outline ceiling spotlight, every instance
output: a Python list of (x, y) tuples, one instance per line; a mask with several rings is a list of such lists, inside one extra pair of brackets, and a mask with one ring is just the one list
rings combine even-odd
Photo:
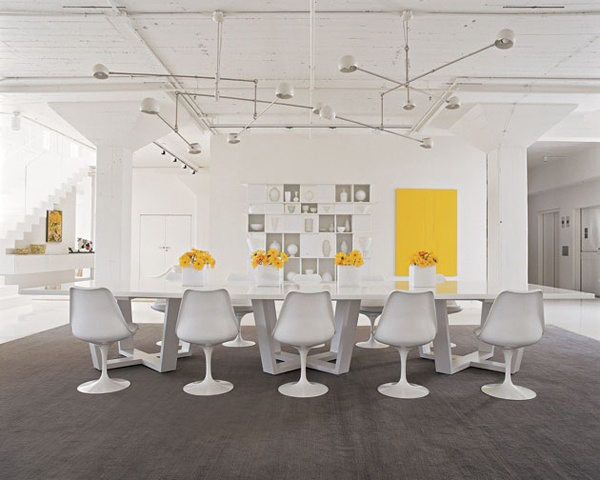
[(191, 174), (192, 172), (192, 175), (194, 175), (196, 174), (196, 170), (192, 170)]
[(11, 130), (15, 131), (19, 131), (21, 128), (21, 121), (20, 112), (16, 111), (14, 111), (11, 120)]
[(227, 137), (227, 142), (230, 144), (236, 144), (240, 143), (240, 140), (237, 134), (233, 133), (229, 133)]
[(416, 106), (412, 101), (408, 101), (403, 105), (403, 109), (409, 111), (413, 110)]
[(433, 142), (431, 138), (425, 138), (421, 141), (420, 145), (422, 148), (427, 149), (431, 149), (433, 146)]
[(328, 120), (333, 120), (336, 116), (336, 114), (332, 107), (328, 105), (324, 105), (320, 110), (319, 114), (321, 118)]
[(357, 63), (354, 56), (350, 55), (345, 55), (340, 58), (338, 66), (340, 72), (345, 73), (350, 73), (356, 71), (358, 67)]
[(177, 158), (174, 157), (172, 161), (174, 163), (178, 162), (177, 161)]
[(283, 82), (277, 86), (276, 93), (276, 97), (279, 99), (289, 99), (293, 98), (294, 94), (294, 89), (289, 83)]
[(183, 164), (182, 169), (187, 169), (187, 165), (185, 164)]
[(191, 143), (189, 146), (188, 153), (191, 154), (200, 154), (201, 152), (200, 144), (198, 143)]
[(93, 77), (100, 80), (104, 80), (108, 78), (109, 76), (109, 71), (107, 67), (101, 64), (95, 64), (93, 68)]
[(319, 115), (321, 110), (323, 106), (322, 102), (317, 102), (312, 108), (311, 110), (313, 114)]
[(165, 150), (162, 150), (162, 151), (161, 155), (165, 155), (166, 154)]
[(459, 109), (461, 105), (460, 103), (460, 99), (456, 96), (451, 96), (453, 97), (448, 98), (445, 108), (449, 110), (455, 110)]
[(499, 32), (498, 37), (494, 44), (497, 48), (503, 50), (513, 48), (515, 40), (515, 36), (513, 31), (509, 29), (504, 29)]
[(154, 115), (159, 114), (160, 110), (160, 106), (156, 100), (152, 97), (148, 97), (143, 99), (140, 105), (140, 111), (144, 113)]

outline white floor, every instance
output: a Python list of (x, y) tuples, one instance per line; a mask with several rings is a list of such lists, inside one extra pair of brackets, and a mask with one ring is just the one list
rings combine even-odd
[[(34, 296), (32, 308), (13, 309), (0, 312), (0, 343), (4, 343), (39, 332), (67, 324), (69, 315), (69, 307), (68, 298), (63, 296)], [(600, 341), (600, 298), (592, 300), (578, 301), (545, 301), (545, 315), (547, 324), (557, 326)], [(450, 316), (450, 323), (454, 325), (479, 325), (480, 302), (458, 302), (464, 307), (463, 311)], [(162, 323), (163, 314), (150, 309), (151, 301), (135, 301), (132, 306), (134, 322), (139, 323)], [(243, 325), (253, 325), (253, 319), (251, 315), (247, 315), (243, 321)], [(368, 320), (361, 315), (358, 325), (368, 325)]]

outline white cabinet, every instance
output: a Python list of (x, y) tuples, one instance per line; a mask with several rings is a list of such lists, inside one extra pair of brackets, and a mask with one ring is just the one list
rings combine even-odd
[(139, 277), (144, 278), (156, 276), (162, 274), (170, 267), (178, 264), (178, 258), (192, 247), (191, 215), (165, 215), (144, 214), (140, 216), (140, 262)]
[(267, 249), (273, 247), (284, 250), (291, 258), (284, 268), (284, 278), (291, 279), (294, 274), (311, 272), (318, 273), (327, 278), (335, 279), (335, 270), (334, 260), (336, 253), (343, 250), (349, 252), (354, 249), (359, 249), (367, 261), (371, 244), (371, 185), (362, 184), (253, 184), (248, 186), (248, 203), (247, 226), (249, 244), (255, 249)]

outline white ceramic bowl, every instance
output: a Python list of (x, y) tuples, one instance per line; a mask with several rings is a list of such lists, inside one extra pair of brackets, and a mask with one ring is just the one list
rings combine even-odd
[(345, 231), (345, 227), (343, 226), (339, 226), (341, 227), (337, 227), (337, 231), (341, 233), (343, 233)]
[(263, 224), (258, 224), (252, 223), (254, 224), (250, 224), (250, 228), (255, 231), (259, 231), (263, 229)]

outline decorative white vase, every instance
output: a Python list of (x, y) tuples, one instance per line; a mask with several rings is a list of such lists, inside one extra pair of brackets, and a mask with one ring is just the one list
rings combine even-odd
[(200, 270), (197, 270), (190, 266), (191, 267), (182, 268), (182, 286), (201, 287), (207, 285), (207, 273), (208, 267), (205, 267)]
[(331, 245), (329, 240), (325, 239), (322, 244), (322, 252), (324, 257), (329, 257), (331, 253)]
[(345, 189), (342, 189), (341, 193), (340, 194), (340, 202), (347, 202), (348, 200), (348, 195)]
[(257, 286), (279, 286), (280, 282), (280, 270), (274, 266), (270, 265), (268, 266), (258, 265), (255, 269), (255, 281)]
[(355, 199), (360, 202), (364, 201), (366, 198), (366, 192), (363, 190), (357, 190), (355, 193)]
[(353, 266), (337, 266), (337, 282), (338, 286), (360, 286), (360, 268)]
[(422, 267), (414, 265), (409, 265), (409, 286), (412, 288), (426, 288), (435, 287), (436, 283), (436, 266)]
[(280, 192), (278, 188), (276, 187), (272, 187), (269, 192), (269, 200), (272, 202), (278, 202), (280, 198)]

